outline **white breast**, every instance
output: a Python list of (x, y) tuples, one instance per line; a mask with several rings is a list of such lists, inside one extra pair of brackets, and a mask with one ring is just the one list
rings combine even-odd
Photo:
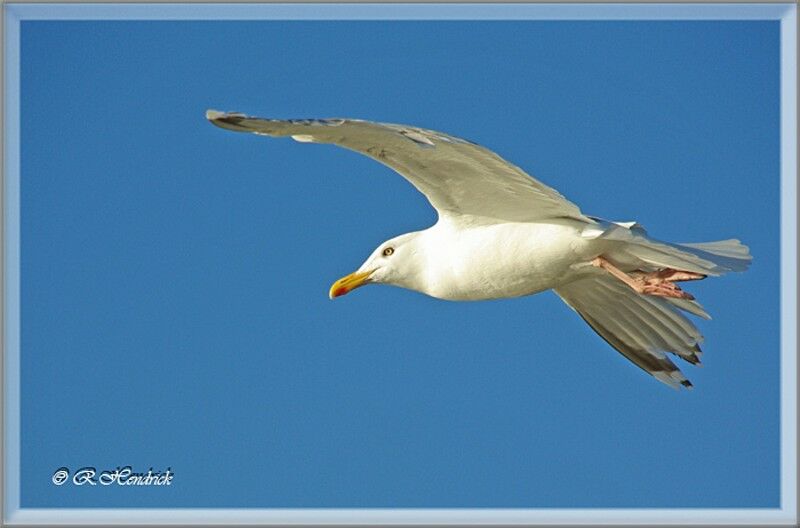
[(569, 221), (554, 223), (501, 223), (495, 224), (456, 222), (444, 218), (425, 233), (426, 261), (424, 280), (416, 289), (434, 297), (451, 300), (477, 300), (523, 296), (549, 289), (569, 280), (574, 273), (570, 266), (581, 260), (591, 242), (580, 237), (580, 227)]

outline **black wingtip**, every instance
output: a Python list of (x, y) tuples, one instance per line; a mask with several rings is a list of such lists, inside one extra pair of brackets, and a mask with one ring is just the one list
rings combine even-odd
[(216, 126), (230, 130), (241, 131), (247, 131), (248, 129), (240, 124), (243, 120), (249, 119), (247, 115), (241, 113), (231, 112), (222, 112), (212, 109), (206, 110), (206, 119)]
[(702, 366), (701, 360), (699, 356), (693, 353), (694, 354), (688, 355), (681, 355), (677, 356), (679, 357), (683, 360), (693, 365), (698, 366)]

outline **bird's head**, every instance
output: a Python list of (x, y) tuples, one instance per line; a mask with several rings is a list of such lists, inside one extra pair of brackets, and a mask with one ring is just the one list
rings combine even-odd
[(398, 236), (386, 241), (379, 245), (359, 268), (358, 270), (338, 280), (331, 287), (329, 293), (331, 299), (344, 295), (356, 288), (369, 283), (383, 283), (412, 288), (422, 267), (419, 261), (421, 257), (418, 248), (419, 237), (422, 232), (414, 232)]

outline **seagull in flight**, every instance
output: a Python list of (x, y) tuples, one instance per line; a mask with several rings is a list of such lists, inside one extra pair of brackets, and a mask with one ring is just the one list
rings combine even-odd
[(710, 319), (700, 304), (676, 283), (747, 270), (751, 260), (748, 247), (735, 239), (701, 243), (669, 243), (652, 238), (637, 222), (614, 222), (583, 214), (578, 207), (554, 190), (486, 148), (466, 140), (440, 132), (410, 126), (351, 119), (310, 119), (276, 120), (208, 110), (206, 118), (222, 129), (275, 137), (288, 136), (299, 142), (335, 144), (367, 156), (397, 171), (428, 199), (439, 215), (432, 227), (391, 238), (379, 245), (356, 271), (334, 282), (328, 295), (335, 299), (365, 284), (388, 284), (414, 290), (436, 298), (455, 301), (481, 300), (527, 296), (551, 289), (614, 349), (658, 380), (675, 388), (693, 386), (669, 357), (670, 353), (692, 364), (700, 364), (702, 335), (683, 312)]

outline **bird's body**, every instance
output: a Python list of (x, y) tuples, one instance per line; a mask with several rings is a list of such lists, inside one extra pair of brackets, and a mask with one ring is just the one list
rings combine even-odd
[(746, 270), (751, 260), (748, 248), (735, 239), (704, 243), (676, 244), (655, 240), (636, 222), (612, 222), (584, 215), (576, 205), (493, 152), (471, 142), (439, 132), (409, 126), (345, 119), (271, 120), (209, 110), (206, 117), (219, 128), (270, 136), (288, 136), (303, 143), (330, 143), (354, 150), (394, 169), (426, 196), (438, 213), (438, 221), (430, 228), (394, 237), (378, 246), (358, 270), (335, 282), (329, 291), (332, 299), (370, 282), (390, 284), (451, 301), (472, 301), (525, 296), (552, 289), (608, 343), (635, 364), (667, 385), (691, 387), (690, 383), (667, 355), (671, 353), (693, 364), (700, 363), (702, 334), (681, 312), (709, 318), (701, 306), (675, 283)]
[(592, 241), (581, 238), (579, 221), (566, 219), (556, 222), (517, 222), (489, 223), (469, 217), (442, 217), (433, 227), (420, 232), (415, 242), (424, 248), (420, 253), (425, 264), (415, 283), (404, 286), (437, 298), (449, 300), (483, 300), (524, 296), (547, 290), (574, 279), (581, 271), (581, 262), (587, 262), (597, 255), (592, 255)]

